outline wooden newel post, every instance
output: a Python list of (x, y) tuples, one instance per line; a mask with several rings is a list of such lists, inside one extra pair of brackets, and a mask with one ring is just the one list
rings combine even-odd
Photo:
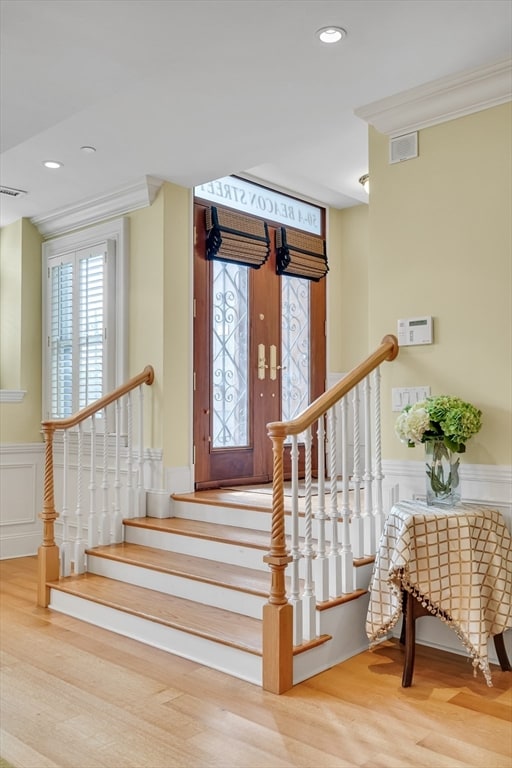
[(50, 596), (50, 592), (46, 582), (57, 580), (59, 576), (59, 547), (55, 544), (54, 531), (54, 521), (58, 516), (55, 509), (54, 496), (53, 457), (53, 442), (54, 428), (43, 424), (43, 430), (45, 441), (44, 499), (42, 512), (40, 516), (43, 522), (43, 541), (38, 550), (38, 594), (37, 601), (39, 606), (48, 607)]
[(273, 499), (271, 545), (269, 553), (264, 557), (264, 561), (268, 564), (272, 574), (269, 601), (263, 608), (263, 689), (280, 695), (293, 687), (293, 636), (292, 632), (293, 616), (293, 606), (287, 601), (285, 583), (285, 571), (292, 558), (287, 552), (285, 537), (283, 471), (283, 447), (285, 436), (278, 427), (274, 430), (269, 424), (269, 435), (273, 442)]

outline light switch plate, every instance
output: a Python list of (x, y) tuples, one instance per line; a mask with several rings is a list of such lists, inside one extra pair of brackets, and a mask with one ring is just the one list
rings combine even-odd
[(422, 386), (418, 387), (392, 388), (392, 411), (397, 412), (402, 411), (405, 406), (412, 405), (425, 399), (430, 395), (430, 386)]

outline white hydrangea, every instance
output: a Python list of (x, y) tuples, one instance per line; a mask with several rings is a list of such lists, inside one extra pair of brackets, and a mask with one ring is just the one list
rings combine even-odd
[(430, 419), (423, 402), (414, 404), (409, 410), (403, 410), (396, 422), (395, 429), (397, 435), (402, 442), (409, 443), (417, 443), (421, 442), (424, 432), (429, 429), (430, 423)]

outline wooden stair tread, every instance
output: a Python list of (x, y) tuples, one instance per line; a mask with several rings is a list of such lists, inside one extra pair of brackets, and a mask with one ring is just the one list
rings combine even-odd
[(271, 576), (270, 571), (258, 570), (156, 548), (124, 542), (122, 543), (96, 547), (87, 550), (87, 554), (151, 569), (157, 571), (205, 582), (268, 598)]
[[(182, 535), (258, 549), (265, 553), (269, 552), (270, 544), (270, 532), (263, 531), (242, 527), (231, 526), (218, 523), (211, 523), (203, 521), (177, 517), (163, 518), (140, 517), (123, 520), (123, 525)], [(374, 556), (354, 559), (354, 568), (374, 562)], [(291, 536), (285, 536), (288, 549), (291, 545)], [(300, 537), (299, 542), (303, 544), (304, 538)]]
[(267, 552), (270, 546), (270, 532), (260, 531), (248, 528), (231, 526), (197, 520), (192, 520), (178, 517), (162, 518), (141, 517), (126, 519), (123, 522), (125, 526), (144, 528), (182, 535), (192, 536), (197, 538), (232, 544), (238, 544), (246, 547), (258, 549)]
[(94, 574), (86, 573), (67, 577), (49, 583), (50, 587), (154, 622), (257, 655), (262, 654), (262, 624), (260, 620), (196, 602), (173, 596)]

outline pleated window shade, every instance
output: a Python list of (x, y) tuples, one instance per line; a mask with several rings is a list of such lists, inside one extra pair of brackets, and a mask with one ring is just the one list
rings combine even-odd
[(328, 270), (325, 241), (321, 238), (283, 227), (276, 229), (277, 273), (309, 279), (317, 282), (327, 274)]
[(267, 260), (270, 252), (270, 239), (266, 222), (261, 220), (252, 218), (240, 213), (211, 206), (206, 209), (206, 224), (207, 234), (206, 253), (209, 260), (215, 259), (228, 262), (232, 262), (258, 268)]

